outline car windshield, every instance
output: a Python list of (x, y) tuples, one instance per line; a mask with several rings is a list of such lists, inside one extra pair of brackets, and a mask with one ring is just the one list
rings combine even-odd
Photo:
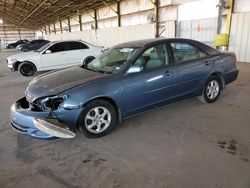
[(108, 50), (98, 57), (92, 61), (88, 64), (87, 64), (86, 68), (94, 71), (106, 73), (110, 74), (111, 73), (118, 72), (125, 63), (137, 52), (139, 48), (137, 47), (115, 47)]
[(36, 50), (35, 51), (35, 52), (39, 52), (40, 53), (41, 52), (50, 46), (50, 43), (47, 43), (47, 44), (41, 47), (40, 49)]

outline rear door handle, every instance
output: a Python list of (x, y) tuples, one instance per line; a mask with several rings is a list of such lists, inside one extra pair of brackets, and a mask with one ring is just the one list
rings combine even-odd
[(168, 70), (165, 72), (165, 75), (169, 77), (170, 76), (172, 75), (172, 71)]

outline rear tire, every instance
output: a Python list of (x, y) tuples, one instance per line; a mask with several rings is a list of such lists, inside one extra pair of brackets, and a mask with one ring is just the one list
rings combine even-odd
[(113, 130), (117, 122), (117, 116), (116, 111), (114, 106), (108, 102), (104, 100), (99, 99), (91, 102), (87, 104), (85, 109), (83, 113), (80, 115), (79, 122), (78, 126), (80, 130), (86, 137), (91, 138), (95, 138), (104, 136)]
[(85, 65), (85, 66), (91, 62), (91, 61), (95, 59), (95, 57), (91, 56), (92, 57), (88, 57), (84, 60), (83, 65)]
[(36, 71), (36, 66), (32, 63), (28, 62), (25, 62), (21, 63), (18, 67), (18, 71), (19, 71), (21, 75), (28, 77), (28, 76), (32, 76), (34, 75)]
[(206, 82), (204, 86), (202, 91), (202, 95), (200, 97), (199, 95), (199, 100), (204, 103), (212, 103), (216, 101), (219, 97), (222, 88), (221, 79), (216, 76), (210, 76)]

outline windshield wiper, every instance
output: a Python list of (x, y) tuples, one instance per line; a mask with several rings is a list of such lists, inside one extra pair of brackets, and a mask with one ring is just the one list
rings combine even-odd
[(83, 64), (82, 68), (95, 72), (97, 72), (105, 74), (110, 74), (112, 73), (108, 72), (101, 70), (90, 68), (88, 66), (84, 65)]
[(109, 73), (102, 70), (96, 70), (96, 72), (99, 72), (105, 74), (109, 74)]

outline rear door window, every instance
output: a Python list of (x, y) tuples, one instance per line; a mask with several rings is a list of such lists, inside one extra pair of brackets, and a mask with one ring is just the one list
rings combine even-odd
[(207, 56), (207, 54), (203, 52), (196, 47), (188, 43), (182, 42), (174, 42), (170, 43), (172, 49), (173, 55), (173, 56), (175, 63), (178, 63), (186, 61), (191, 60), (199, 59)]
[(87, 49), (88, 47), (88, 46), (80, 42), (67, 42), (67, 50), (76, 50)]

